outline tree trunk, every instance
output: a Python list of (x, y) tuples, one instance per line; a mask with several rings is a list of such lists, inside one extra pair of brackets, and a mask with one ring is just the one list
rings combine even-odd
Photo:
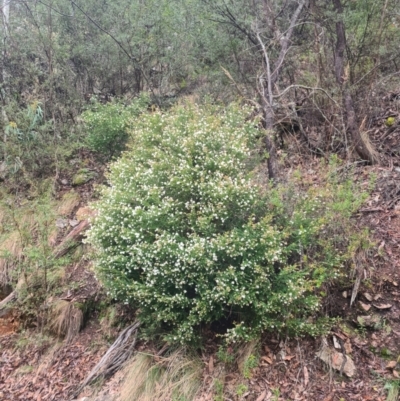
[(3, 39), (3, 62), (2, 77), (2, 81), (3, 85), (5, 84), (7, 79), (6, 78), (5, 62), (7, 55), (7, 42), (9, 35), (9, 24), (10, 8), (10, 4), (11, 0), (3, 0), (2, 5), (2, 10), (3, 30), (4, 34)]
[[(3, 64), (1, 74), (2, 94), (1, 94), (3, 105), (4, 106), (6, 105), (6, 91), (7, 83), (8, 79), (6, 69), (7, 61), (6, 63), (7, 57), (7, 43), (9, 35), (9, 26), (10, 6), (11, 0), (3, 0), (2, 5), (2, 10), (3, 30), (4, 34), (3, 39), (3, 52), (2, 56), (3, 60)], [(2, 107), (2, 115), (1, 117), (3, 121), (3, 128), (8, 124), (8, 117), (4, 107)], [(7, 141), (7, 134), (4, 128), (4, 139), (5, 144)]]
[(336, 80), (342, 92), (342, 101), (344, 109), (345, 122), (347, 131), (349, 133), (356, 150), (359, 156), (372, 164), (375, 162), (375, 158), (371, 149), (367, 145), (362, 137), (358, 127), (357, 117), (355, 112), (353, 99), (351, 93), (348, 82), (349, 76), (349, 71), (346, 71), (344, 65), (344, 55), (346, 47), (346, 40), (345, 27), (343, 21), (343, 8), (341, 0), (332, 0), (338, 19), (336, 23), (336, 38), (337, 38), (335, 50), (335, 72)]
[(278, 57), (273, 65), (272, 72), (271, 69), (268, 52), (258, 32), (256, 36), (263, 51), (265, 64), (266, 76), (266, 83), (263, 94), (263, 102), (264, 126), (267, 132), (264, 141), (265, 146), (268, 152), (268, 160), (267, 164), (269, 179), (273, 181), (276, 181), (278, 173), (278, 163), (276, 149), (274, 142), (273, 135), (275, 120), (275, 114), (273, 108), (273, 99), (274, 95), (273, 91), (279, 78), (281, 70), (291, 43), (291, 38), (303, 8), (308, 4), (308, 0), (300, 0), (296, 9), (291, 18), (289, 27), (285, 33), (281, 36), (280, 41), (281, 45)]
[(271, 106), (268, 102), (264, 101), (263, 107), (264, 115), (264, 128), (266, 129), (266, 133), (264, 139), (264, 144), (268, 154), (267, 167), (269, 180), (276, 181), (278, 174), (279, 169), (277, 156), (276, 149), (273, 136), (274, 124), (275, 119), (273, 110)]

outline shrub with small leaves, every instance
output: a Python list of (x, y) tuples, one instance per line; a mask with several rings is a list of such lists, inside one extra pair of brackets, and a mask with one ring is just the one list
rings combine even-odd
[(89, 148), (95, 152), (97, 152), (107, 159), (118, 155), (124, 149), (129, 136), (128, 133), (129, 128), (134, 124), (134, 119), (148, 107), (149, 101), (149, 97), (144, 94), (137, 98), (130, 104), (126, 105), (120, 102), (114, 102), (103, 104), (95, 101), (90, 109), (86, 111), (82, 114), (82, 118), (88, 131), (86, 142)]
[[(245, 122), (249, 111), (235, 106), (224, 109), (212, 106), (175, 108), (166, 113), (159, 111), (145, 114), (136, 122), (131, 149), (110, 166), (109, 186), (103, 187), (101, 197), (95, 206), (99, 212), (87, 237), (97, 252), (96, 269), (110, 294), (117, 299), (137, 306), (143, 326), (155, 328), (171, 341), (185, 343), (197, 338), (200, 326), (223, 320), (227, 326), (226, 337), (229, 341), (248, 340), (267, 330), (288, 332), (294, 334), (318, 334), (325, 329), (324, 320), (316, 317), (320, 308), (321, 286), (336, 276), (348, 254), (336, 251), (335, 243), (324, 238), (323, 232), (343, 211), (332, 213), (331, 208), (340, 193), (334, 183), (319, 193), (316, 188), (302, 193), (291, 187), (273, 189), (257, 186), (254, 171), (257, 161), (257, 143), (261, 134), (253, 122)], [(354, 194), (345, 192), (351, 199), (345, 208), (346, 213), (358, 207)]]

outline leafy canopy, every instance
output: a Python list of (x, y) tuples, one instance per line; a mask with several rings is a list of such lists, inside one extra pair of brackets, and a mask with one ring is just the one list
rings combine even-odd
[[(319, 296), (315, 289), (336, 275), (343, 258), (331, 242), (324, 240), (319, 246), (319, 235), (328, 223), (337, 220), (337, 213), (325, 213), (326, 201), (340, 193), (350, 197), (353, 193), (336, 190), (302, 196), (292, 191), (265, 190), (255, 182), (254, 168), (257, 164), (257, 140), (261, 132), (245, 118), (249, 111), (234, 105), (225, 109), (209, 106), (176, 107), (167, 113), (159, 112), (145, 114), (136, 123), (132, 148), (110, 166), (109, 186), (103, 187), (101, 198), (96, 205), (98, 212), (88, 236), (97, 251), (97, 270), (112, 296), (119, 300), (138, 306), (141, 319), (145, 326), (164, 331), (168, 340), (186, 343), (196, 338), (200, 326), (222, 320), (228, 324), (226, 335), (229, 340), (250, 339), (265, 330), (284, 330), (297, 334), (310, 333), (316, 335), (322, 323), (312, 319), (319, 308)], [(354, 199), (350, 199), (346, 211), (355, 207)], [(309, 248), (309, 260), (306, 255)]]

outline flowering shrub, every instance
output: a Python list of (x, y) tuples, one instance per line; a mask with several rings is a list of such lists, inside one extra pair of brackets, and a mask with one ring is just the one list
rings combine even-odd
[(149, 104), (149, 100), (147, 96), (143, 95), (136, 99), (128, 106), (118, 102), (114, 102), (103, 104), (95, 102), (91, 109), (86, 111), (82, 114), (82, 118), (88, 130), (86, 142), (90, 149), (101, 154), (107, 158), (117, 155), (124, 149), (128, 138), (128, 131), (134, 118), (144, 111)]
[[(103, 187), (101, 197), (96, 206), (98, 214), (87, 237), (97, 252), (97, 270), (111, 295), (117, 299), (138, 306), (140, 318), (144, 325), (164, 329), (170, 341), (185, 342), (195, 339), (201, 325), (223, 320), (227, 325), (226, 337), (232, 341), (251, 338), (266, 330), (278, 330), (300, 334), (317, 334), (323, 327), (322, 321), (314, 318), (320, 307), (319, 287), (336, 275), (346, 256), (335, 249), (335, 242), (323, 239), (323, 231), (339, 217), (329, 210), (342, 192), (336, 187), (317, 193), (313, 192), (301, 194), (292, 189), (264, 189), (254, 183), (257, 138), (260, 134), (252, 122), (245, 122), (246, 111), (233, 106), (225, 110), (209, 107), (197, 108), (193, 106), (176, 108), (167, 113), (158, 112), (143, 115), (135, 124), (132, 148), (110, 166), (109, 187)], [(356, 208), (358, 204), (351, 191), (344, 196), (351, 196), (347, 210)]]

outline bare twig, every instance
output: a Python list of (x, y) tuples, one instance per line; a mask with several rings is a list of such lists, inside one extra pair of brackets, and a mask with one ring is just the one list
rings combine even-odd
[(260, 36), (259, 32), (257, 32), (257, 38), (262, 48), (266, 64), (267, 82), (267, 88), (269, 100), (268, 101), (270, 106), (272, 107), (273, 103), (272, 84), (271, 79), (271, 75), (269, 57), (265, 45)]
[(277, 94), (272, 97), (277, 98), (281, 97), (286, 94), (289, 90), (294, 89), (302, 89), (314, 91), (319, 91), (324, 93), (335, 105), (339, 107), (339, 105), (329, 94), (325, 89), (318, 87), (310, 87), (302, 85), (297, 84), (293, 84), (284, 89), (281, 93)]
[(274, 65), (274, 72), (271, 78), (272, 82), (274, 84), (279, 76), (280, 69), (283, 63), (288, 50), (291, 38), (298, 19), (303, 8), (309, 0), (300, 0), (298, 6), (291, 19), (289, 27), (286, 34), (281, 40), (281, 48), (279, 56)]

